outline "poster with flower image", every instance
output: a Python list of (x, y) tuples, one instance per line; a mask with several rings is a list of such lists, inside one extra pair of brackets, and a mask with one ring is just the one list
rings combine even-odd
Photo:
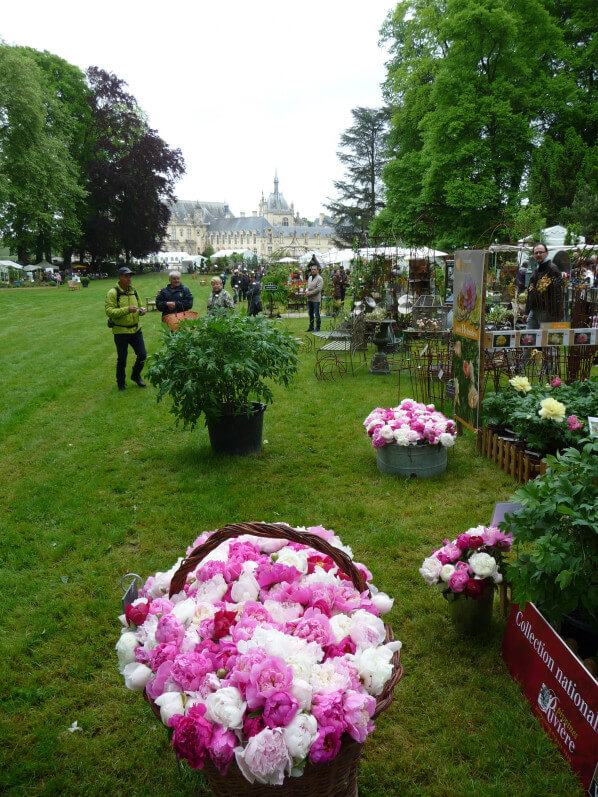
[(474, 431), (478, 428), (480, 379), (480, 353), (483, 336), (483, 315), (485, 307), (485, 274), (487, 253), (482, 250), (458, 250), (455, 254), (454, 285), (454, 308), (453, 331), (454, 341), (453, 376), (455, 395), (455, 419)]

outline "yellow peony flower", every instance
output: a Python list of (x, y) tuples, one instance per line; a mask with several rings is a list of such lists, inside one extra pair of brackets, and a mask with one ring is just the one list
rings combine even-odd
[(509, 381), (510, 385), (517, 391), (527, 394), (532, 388), (528, 378), (524, 376), (517, 376), (510, 379)]
[(552, 420), (558, 423), (562, 422), (565, 417), (566, 409), (565, 405), (551, 398), (546, 398), (541, 403), (541, 409), (537, 412), (543, 420)]

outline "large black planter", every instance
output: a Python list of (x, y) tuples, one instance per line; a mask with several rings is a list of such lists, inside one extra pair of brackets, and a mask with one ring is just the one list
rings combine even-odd
[(582, 620), (573, 615), (564, 614), (562, 618), (561, 631), (561, 635), (563, 639), (567, 639), (571, 638), (575, 639), (578, 645), (578, 653), (581, 659), (592, 657), (598, 655), (598, 630), (590, 626)]
[(263, 417), (266, 405), (258, 402), (253, 402), (253, 411), (250, 415), (242, 414), (238, 415), (224, 414), (216, 420), (208, 420), (207, 424), (211, 446), (214, 451), (230, 455), (243, 456), (260, 452), (262, 445)]

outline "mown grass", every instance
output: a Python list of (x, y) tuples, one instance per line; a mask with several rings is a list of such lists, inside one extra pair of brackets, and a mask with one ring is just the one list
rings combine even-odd
[[(336, 383), (314, 380), (314, 354), (302, 353), (299, 373), (291, 390), (276, 389), (276, 402), (266, 411), (263, 453), (234, 460), (211, 453), (205, 427), (185, 431), (175, 427), (166, 402), (157, 405), (153, 388), (142, 391), (129, 381), (125, 394), (115, 390), (115, 349), (103, 313), (103, 296), (112, 283), (103, 280), (75, 293), (60, 289), (0, 292), (0, 344), (3, 364), (0, 392), (0, 460), (2, 628), (0, 654), (4, 685), (0, 691), (1, 791), (15, 795), (160, 795), (208, 793), (196, 774), (178, 770), (165, 733), (139, 694), (126, 691), (117, 670), (114, 646), (119, 633), (120, 577), (130, 570), (145, 576), (168, 568), (202, 530), (241, 520), (286, 521), (300, 526), (321, 523), (336, 530), (373, 572), (377, 586), (396, 597), (390, 620), (403, 645), (405, 673), (391, 708), (383, 714), (365, 748), (359, 779), (361, 797), (396, 795), (570, 795), (581, 792), (576, 779), (536, 721), (500, 657), (504, 620), (496, 613), (490, 642), (462, 641), (452, 633), (443, 599), (423, 582), (417, 571), (423, 558), (446, 537), (490, 519), (495, 501), (508, 499), (515, 486), (505, 474), (476, 454), (472, 435), (467, 433), (450, 453), (448, 472), (428, 481), (408, 481), (380, 474), (361, 423), (373, 406), (392, 406), (397, 400), (396, 377), (372, 377), (365, 371)], [(160, 314), (149, 313), (142, 324), (149, 353), (161, 346)], [(150, 275), (134, 280), (140, 296), (154, 296), (165, 276)], [(208, 289), (185, 277), (196, 297), (196, 307), (203, 313)], [(285, 321), (296, 333), (306, 328), (305, 319)], [(75, 719), (82, 731), (67, 732)]]

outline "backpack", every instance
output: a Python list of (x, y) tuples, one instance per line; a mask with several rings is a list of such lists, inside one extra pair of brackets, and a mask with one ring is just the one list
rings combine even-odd
[[(117, 301), (117, 307), (121, 306), (120, 305), (120, 295), (130, 295), (126, 292), (121, 290), (118, 285), (115, 286)], [(108, 328), (112, 328), (116, 326), (126, 326), (124, 325), (119, 325), (114, 322), (111, 318), (107, 318), (107, 324)], [(140, 306), (140, 300), (137, 292), (134, 288), (133, 291), (137, 301), (138, 307)]]

